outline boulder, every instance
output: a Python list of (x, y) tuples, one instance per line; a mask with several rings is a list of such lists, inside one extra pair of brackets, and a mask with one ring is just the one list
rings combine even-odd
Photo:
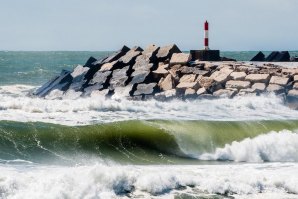
[(293, 79), (294, 79), (294, 82), (298, 82), (298, 75), (295, 75)]
[(199, 86), (200, 87), (198, 82), (181, 82), (175, 87), (178, 89), (184, 89), (184, 90), (188, 88), (191, 88), (195, 90), (198, 90)]
[(143, 49), (142, 48), (138, 46), (135, 46), (131, 48), (131, 50), (136, 51), (144, 52), (143, 51)]
[(269, 82), (270, 76), (269, 74), (250, 74), (246, 76), (245, 79), (247, 81), (249, 81), (253, 83), (265, 83), (267, 84)]
[(84, 65), (83, 67), (87, 67), (90, 68), (94, 66), (95, 64), (96, 66), (97, 59), (91, 56)]
[(155, 95), (155, 99), (160, 100), (172, 99), (176, 97), (177, 96), (177, 92), (176, 89), (170, 89), (172, 90), (163, 91), (165, 92), (156, 93)]
[(191, 88), (187, 88), (185, 91), (184, 97), (185, 96), (187, 98), (192, 98), (196, 96), (196, 90)]
[(90, 97), (95, 98), (100, 98), (98, 97), (102, 98), (105, 98), (109, 96), (109, 94), (110, 90), (108, 89), (103, 89), (105, 90), (102, 90), (98, 91), (100, 90), (95, 90), (91, 92)]
[(170, 63), (170, 65), (177, 65), (175, 64), (187, 65), (190, 60), (191, 62), (191, 55), (188, 53), (174, 53), (171, 58)]
[(123, 56), (128, 52), (131, 50), (126, 46), (123, 46), (120, 50), (114, 53), (108, 57), (102, 62), (105, 63), (109, 63), (115, 61), (119, 59)]
[(180, 68), (181, 73), (184, 74), (195, 74), (204, 76), (208, 76), (212, 73), (209, 71), (199, 69), (201, 68), (193, 67), (184, 66)]
[(80, 65), (78, 65), (73, 71), (71, 74), (71, 75), (74, 79), (85, 74), (86, 74), (86, 73), (89, 69), (88, 67), (84, 67)]
[(239, 65), (241, 66), (237, 66), (235, 69), (236, 72), (242, 72), (247, 73), (250, 67), (245, 65)]
[(198, 97), (199, 96), (205, 94), (207, 94), (207, 90), (203, 87), (204, 88), (199, 88), (197, 92)]
[(164, 91), (173, 89), (174, 87), (174, 82), (173, 78), (171, 74), (168, 74), (166, 78), (162, 79), (158, 85), (159, 85), (160, 89)]
[(213, 84), (214, 83), (214, 79), (210, 77), (198, 76), (197, 80), (195, 81), (199, 82), (200, 87), (202, 87), (206, 89), (210, 88)]
[(298, 75), (298, 68), (283, 68), (282, 71), (283, 74), (285, 75), (289, 74), (290, 75)]
[(35, 91), (33, 94), (40, 97), (44, 97), (52, 91), (54, 90), (65, 91), (67, 90), (72, 82), (72, 79), (71, 72), (63, 69), (59, 76), (56, 77), (51, 80)]
[(266, 89), (267, 92), (271, 92), (276, 94), (280, 94), (285, 92), (284, 86), (283, 88), (282, 86), (275, 84), (269, 84)]
[(211, 71), (209, 70), (214, 70), (218, 68), (218, 64), (217, 64), (210, 62), (205, 62), (204, 65), (204, 70)]
[(128, 85), (124, 87), (117, 87), (114, 89), (114, 93), (113, 98), (130, 97), (134, 90), (134, 85)]
[(225, 97), (230, 98), (234, 97), (237, 93), (237, 91), (233, 90), (225, 89), (221, 89), (219, 90), (214, 92), (213, 95), (213, 96), (218, 97)]
[(266, 57), (265, 61), (268, 62), (272, 62), (279, 53), (280, 52), (274, 51)]
[(250, 88), (251, 84), (249, 81), (239, 81), (231, 80), (226, 83), (226, 88), (230, 88), (243, 89)]
[(64, 92), (60, 90), (56, 89), (54, 89), (50, 91), (45, 97), (45, 99), (50, 100), (57, 100), (57, 99), (61, 100), (63, 96), (63, 94)]
[(99, 70), (100, 71), (102, 72), (107, 71), (112, 71), (116, 69), (120, 68), (121, 64), (116, 60), (117, 61), (110, 62), (103, 64)]
[(246, 73), (244, 72), (232, 72), (230, 75), (233, 80), (244, 80), (246, 76)]
[(157, 84), (155, 83), (151, 83), (147, 84), (138, 84), (136, 90), (133, 94), (135, 96), (140, 95), (144, 95), (155, 94), (156, 90), (156, 88)]
[(293, 89), (294, 89), (298, 90), (298, 82), (296, 82), (295, 84), (294, 82)]
[(137, 56), (141, 55), (141, 52), (139, 51), (131, 50), (129, 51), (123, 56), (118, 60), (119, 62), (125, 65), (133, 65), (137, 57)]
[(174, 79), (179, 81), (179, 77), (181, 73), (181, 65), (173, 65), (175, 66), (171, 66), (170, 70), (169, 68), (169, 72), (174, 78)]
[(250, 61), (265, 61), (265, 56), (261, 51), (257, 53), (258, 54), (254, 56)]
[(180, 78), (179, 82), (195, 82), (197, 75), (193, 74), (187, 74), (189, 75), (184, 75)]
[(110, 80), (110, 88), (112, 89), (116, 89), (114, 88), (121, 86), (119, 87), (123, 87), (127, 85), (128, 75), (127, 77), (128, 72), (129, 74), (130, 66), (127, 66), (121, 69), (117, 69), (113, 71), (112, 78)]
[(219, 83), (223, 83), (229, 80), (230, 79), (230, 75), (233, 71), (233, 70), (226, 67), (222, 68), (221, 70), (217, 71), (214, 72), (210, 77), (215, 80), (215, 81)]
[(141, 55), (137, 57), (135, 63), (132, 68), (135, 70), (143, 70), (152, 71), (156, 69), (155, 65), (154, 64), (150, 62), (150, 56), (146, 55)]
[(103, 89), (103, 85), (101, 84), (95, 84), (90, 86), (89, 86), (85, 88), (84, 89), (84, 96), (90, 96), (93, 91), (99, 90)]
[(298, 100), (298, 90), (294, 89), (293, 90), (289, 90), (288, 93), (287, 97), (290, 98)]
[(270, 80), (270, 84), (275, 84), (280, 85), (284, 87), (288, 84), (289, 80), (289, 78), (276, 76), (272, 76)]
[(157, 53), (160, 48), (160, 47), (157, 46), (153, 44), (152, 44), (148, 46), (147, 46), (142, 53), (142, 54), (146, 55), (150, 54), (148, 55), (156, 55)]
[(172, 55), (175, 53), (181, 53), (180, 49), (174, 44), (172, 45), (161, 47), (158, 51), (158, 52), (156, 56), (159, 62), (163, 62), (167, 60), (167, 59), (171, 59)]
[(221, 59), (220, 57), (221, 61), (234, 61), (232, 62), (238, 61), (236, 59), (225, 57), (221, 57)]
[(169, 71), (165, 68), (168, 68), (168, 64), (164, 65), (158, 65), (160, 66), (156, 69), (158, 70), (154, 70), (153, 73), (158, 76), (163, 77), (167, 76), (169, 73)]
[(256, 91), (261, 92), (265, 91), (266, 87), (266, 84), (264, 83), (254, 83), (251, 88), (255, 90)]
[(70, 90), (73, 90), (77, 92), (82, 90), (87, 81), (85, 78), (85, 77), (88, 72), (90, 68), (88, 67), (84, 67), (80, 65), (76, 67), (71, 74), (71, 75), (73, 79), (71, 85), (69, 87)]
[(145, 71), (139, 70), (138, 71), (134, 71), (131, 76), (131, 81), (128, 83), (131, 84), (141, 83), (148, 82), (152, 82), (153, 80), (153, 78), (150, 71), (144, 70)]
[(280, 62), (289, 62), (290, 60), (290, 55), (288, 51), (281, 51), (283, 52), (279, 52), (277, 56), (273, 59), (273, 61)]
[(95, 84), (101, 84), (105, 86), (103, 87), (107, 87), (107, 85), (106, 85), (109, 81), (111, 77), (112, 71), (107, 71), (103, 72), (99, 71), (95, 73), (93, 77), (90, 81), (89, 83), (92, 85)]

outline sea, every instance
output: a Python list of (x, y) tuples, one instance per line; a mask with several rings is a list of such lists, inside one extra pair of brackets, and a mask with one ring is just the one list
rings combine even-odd
[[(151, 101), (131, 101), (120, 98), (105, 99), (100, 97), (89, 97), (76, 99), (50, 100), (31, 97), (29, 94), (63, 69), (71, 70), (79, 64), (84, 64), (89, 57), (101, 58), (109, 55), (113, 52), (72, 52), (68, 51), (34, 52), (0, 51), (0, 199), (107, 199), (112, 198), (221, 199), (249, 199), (254, 198), (275, 199), (298, 199), (298, 111), (288, 108), (281, 97), (270, 94), (258, 96), (245, 96), (228, 99), (223, 98), (212, 100), (201, 99), (189, 101), (174, 100), (169, 102)], [(248, 61), (258, 52), (222, 52), (222, 56), (233, 58), (242, 61)], [(294, 56), (298, 55), (298, 51), (290, 53)]]

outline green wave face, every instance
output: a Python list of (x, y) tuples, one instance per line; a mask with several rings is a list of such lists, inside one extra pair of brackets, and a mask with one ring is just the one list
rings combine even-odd
[(135, 164), (178, 164), (203, 163), (192, 158), (204, 152), (212, 152), (218, 147), (222, 147), (226, 144), (273, 131), (279, 131), (284, 129), (291, 130), (298, 129), (298, 121), (253, 121), (249, 122), (205, 121), (128, 121), (97, 125), (74, 127), (42, 123), (25, 123), (0, 121), (0, 160), (14, 160), (18, 159), (41, 163), (85, 164), (94, 161), (99, 161)]

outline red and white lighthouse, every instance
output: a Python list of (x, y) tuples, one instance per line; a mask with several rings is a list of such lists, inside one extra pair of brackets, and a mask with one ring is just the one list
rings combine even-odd
[(204, 25), (205, 34), (204, 35), (204, 44), (205, 50), (209, 50), (209, 25), (207, 20)]

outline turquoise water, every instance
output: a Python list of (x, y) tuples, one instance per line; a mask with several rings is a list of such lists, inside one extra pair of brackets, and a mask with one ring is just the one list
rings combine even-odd
[[(63, 69), (71, 69), (79, 64), (84, 64), (89, 57), (92, 56), (99, 59), (108, 55), (112, 53), (106, 51), (96, 52), (92, 52), (88, 51), (80, 52), (70, 52), (72, 51), (64, 52), (55, 51), (49, 52), (20, 52), (4, 51), (0, 51), (0, 85), (26, 84), (29, 85), (40, 85), (42, 84), (55, 75), (59, 73)], [(222, 56), (233, 58), (239, 61), (248, 61), (258, 52), (254, 51), (230, 51), (228, 52), (222, 52), (221, 55)], [(298, 51), (290, 52), (292, 56), (298, 55)], [(267, 55), (271, 52), (263, 52)]]

